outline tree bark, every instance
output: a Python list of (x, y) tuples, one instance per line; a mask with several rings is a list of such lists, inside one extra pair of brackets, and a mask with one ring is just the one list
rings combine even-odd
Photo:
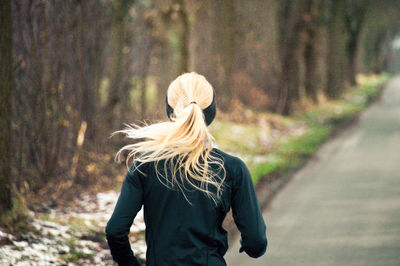
[(327, 14), (327, 0), (309, 0), (307, 4), (307, 18), (306, 43), (304, 52), (305, 66), (305, 83), (306, 93), (309, 98), (316, 102), (320, 99), (323, 93), (323, 89), (326, 85), (326, 72), (327, 68), (326, 57), (327, 37), (326, 24), (325, 22)]
[(357, 38), (359, 37), (352, 36), (349, 41), (347, 46), (348, 62), (348, 79), (349, 83), (353, 86), (356, 85), (357, 63), (357, 50), (358, 43)]
[(335, 98), (341, 95), (343, 91), (345, 86), (346, 74), (347, 56), (346, 51), (347, 35), (345, 33), (344, 16), (345, 8), (345, 4), (344, 0), (336, 0), (333, 2), (331, 2), (331, 10), (329, 28), (330, 35), (329, 36), (328, 59), (328, 81), (326, 89), (326, 95), (331, 98)]
[(348, 74), (348, 80), (351, 85), (356, 85), (357, 64), (360, 35), (364, 22), (365, 15), (368, 7), (369, 2), (367, 1), (358, 0), (349, 2), (349, 6), (347, 6), (344, 19), (346, 28), (349, 36), (346, 49), (348, 60), (348, 68), (347, 66)]
[(281, 87), (276, 106), (276, 112), (286, 115), (292, 113), (294, 103), (300, 99), (300, 87), (301, 83), (300, 74), (300, 66), (301, 68), (300, 56), (304, 43), (303, 37), (305, 26), (304, 16), (306, 13), (306, 8), (307, 6), (305, 1), (298, 1), (294, 2), (286, 1), (283, 4), (281, 18), (281, 44), (282, 42), (281, 55), (282, 67), (280, 83)]
[(188, 43), (189, 39), (189, 33), (190, 27), (187, 13), (186, 12), (185, 5), (185, 1), (183, 0), (177, 0), (176, 2), (179, 6), (178, 14), (180, 23), (177, 26), (179, 34), (179, 39), (180, 51), (178, 67), (178, 73), (181, 74), (188, 71), (189, 57), (189, 47)]
[(220, 0), (214, 1), (209, 0), (205, 1), (198, 1), (192, 0), (187, 2), (190, 10), (193, 10), (194, 22), (191, 24), (190, 33), (190, 63), (189, 70), (198, 72), (206, 77), (216, 91), (218, 104), (219, 108), (226, 110), (231, 107), (230, 103), (232, 98), (231, 83), (236, 54), (235, 37), (235, 32), (236, 26), (234, 1), (224, 1)]
[(113, 67), (112, 71), (109, 91), (108, 96), (108, 102), (106, 108), (106, 121), (108, 129), (112, 129), (116, 117), (118, 117), (117, 113), (117, 107), (120, 103), (122, 97), (123, 79), (127, 71), (124, 66), (124, 54), (123, 50), (126, 44), (126, 37), (127, 33), (126, 26), (126, 16), (130, 8), (134, 1), (132, 0), (120, 0), (115, 2), (115, 8), (113, 16), (113, 32), (112, 36), (113, 40), (113, 44), (112, 49), (114, 49), (113, 60)]
[(275, 0), (234, 0), (235, 6), (240, 7), (235, 10), (236, 29), (235, 30), (235, 57), (233, 73), (233, 80), (231, 88), (232, 92), (232, 98), (237, 102), (250, 106), (254, 109), (271, 111), (274, 107), (274, 103), (279, 89), (279, 76), (281, 65), (278, 49), (280, 45), (279, 38), (278, 8), (280, 4)]
[(234, 63), (235, 57), (235, 27), (236, 29), (235, 16), (234, 1), (221, 1), (221, 3), (217, 3), (216, 10), (217, 8), (216, 27), (216, 42), (218, 54), (217, 55), (219, 63), (221, 67), (221, 77), (219, 85), (223, 91), (224, 97), (220, 97), (221, 107), (227, 110), (230, 105), (230, 100), (232, 97), (231, 84)]
[(13, 80), (13, 54), (12, 31), (11, 0), (6, 1), (2, 1), (0, 5), (0, 51), (1, 49), (0, 58), (1, 65), (0, 78), (0, 126), (1, 130), (0, 143), (0, 148), (1, 152), (0, 159), (0, 214), (3, 214), (12, 208), (11, 189), (11, 169), (12, 153), (11, 149), (12, 135), (12, 102)]

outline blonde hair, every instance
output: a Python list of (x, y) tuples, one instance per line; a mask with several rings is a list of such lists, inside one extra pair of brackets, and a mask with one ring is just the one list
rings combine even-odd
[[(176, 186), (182, 191), (184, 196), (188, 200), (184, 192), (186, 185), (203, 192), (217, 203), (222, 191), (223, 182), (225, 178), (225, 172), (222, 159), (211, 154), (213, 138), (208, 130), (202, 110), (209, 106), (213, 100), (213, 88), (203, 75), (192, 72), (179, 75), (169, 86), (167, 92), (167, 103), (172, 107), (174, 112), (170, 121), (141, 126), (135, 125), (127, 125), (125, 129), (114, 132), (112, 136), (119, 133), (125, 134), (127, 138), (141, 141), (122, 147), (117, 153), (115, 159), (120, 162), (122, 151), (129, 151), (126, 162), (129, 166), (129, 159), (133, 158), (142, 163), (155, 161), (156, 175), (162, 183), (170, 188)], [(158, 163), (164, 159), (164, 175), (157, 169)], [(219, 176), (220, 171), (213, 171), (209, 168), (214, 164), (218, 169), (223, 170), (223, 176)], [(167, 167), (173, 172), (170, 181), (167, 175)], [(216, 188), (215, 193), (210, 191), (210, 185)]]

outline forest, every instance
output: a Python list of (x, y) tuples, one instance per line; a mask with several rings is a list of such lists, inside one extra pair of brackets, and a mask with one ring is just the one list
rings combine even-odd
[[(118, 190), (126, 170), (125, 164), (115, 164), (114, 159), (115, 152), (127, 142), (121, 137), (110, 138), (111, 133), (124, 127), (124, 123), (139, 123), (166, 120), (165, 107), (165, 96), (169, 83), (182, 73), (194, 71), (205, 76), (216, 91), (218, 110), (214, 131), (218, 142), (231, 144), (225, 135), (218, 138), (219, 131), (230, 123), (252, 126), (265, 123), (269, 129), (280, 128), (274, 124), (284, 123), (312, 106), (317, 108), (331, 101), (341, 100), (346, 93), (350, 93), (360, 85), (360, 77), (399, 71), (400, 45), (393, 45), (400, 33), (400, 0), (377, 1), (369, 0), (168, 0), (9, 0), (1, 2), (1, 53), (0, 96), (1, 118), (0, 227), (13, 234), (30, 231), (32, 227), (29, 223), (32, 212), (46, 213), (53, 208), (67, 206), (86, 193), (96, 193), (111, 189)], [(260, 126), (252, 131), (246, 131), (239, 137), (252, 141), (251, 134), (259, 134)], [(247, 148), (237, 147), (238, 153), (245, 155)], [(275, 130), (265, 130), (264, 134), (272, 136)], [(258, 179), (267, 175), (260, 172)], [(255, 166), (253, 171), (262, 171)]]

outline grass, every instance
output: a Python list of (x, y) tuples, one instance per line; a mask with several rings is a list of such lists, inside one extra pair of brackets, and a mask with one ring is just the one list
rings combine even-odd
[(94, 256), (94, 254), (92, 253), (87, 253), (82, 251), (82, 246), (78, 244), (73, 240), (68, 240), (67, 243), (68, 247), (69, 245), (70, 250), (67, 255), (61, 256), (60, 255), (60, 259), (67, 263), (77, 263), (81, 261), (82, 259), (87, 260), (93, 260)]
[(273, 173), (279, 173), (286, 170), (286, 169), (295, 167), (299, 164), (301, 160), (315, 153), (321, 143), (325, 141), (329, 137), (331, 130), (331, 126), (320, 126), (316, 125), (307, 129), (307, 132), (298, 137), (288, 136), (283, 136), (279, 139), (275, 148), (271, 150), (269, 154), (266, 157), (266, 161), (261, 163), (250, 164), (250, 168), (252, 173), (253, 182), (257, 183), (262, 177), (267, 176)]
[(214, 137), (218, 140), (218, 145), (221, 145), (225, 147), (229, 147), (228, 150), (233, 151), (240, 151), (246, 154), (257, 154), (262, 152), (262, 148), (258, 144), (260, 141), (260, 134), (261, 132), (259, 127), (252, 125), (243, 125), (227, 121), (216, 121), (212, 125), (212, 133)]
[(254, 183), (258, 183), (262, 179), (269, 176), (287, 171), (296, 167), (303, 161), (315, 153), (323, 142), (327, 140), (338, 125), (354, 117), (367, 107), (369, 103), (379, 95), (383, 83), (389, 78), (386, 74), (377, 76), (358, 76), (359, 86), (351, 88), (339, 99), (327, 101), (318, 105), (309, 105), (301, 111), (294, 113), (291, 117), (286, 117), (264, 113), (257, 114), (259, 117), (273, 117), (273, 126), (267, 124), (272, 124), (268, 118), (262, 123), (254, 124), (240, 124), (218, 120), (210, 129), (220, 148), (241, 157), (249, 167)]

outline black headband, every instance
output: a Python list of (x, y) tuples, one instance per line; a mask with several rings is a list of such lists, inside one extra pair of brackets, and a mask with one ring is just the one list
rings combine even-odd
[[(216, 115), (216, 97), (214, 89), (213, 92), (213, 99), (210, 105), (204, 109), (202, 109), (205, 119), (207, 126), (211, 124), (211, 123), (214, 119)], [(172, 107), (169, 105), (167, 95), (165, 99), (166, 103), (166, 109), (167, 115), (171, 120), (171, 117), (174, 111)]]

